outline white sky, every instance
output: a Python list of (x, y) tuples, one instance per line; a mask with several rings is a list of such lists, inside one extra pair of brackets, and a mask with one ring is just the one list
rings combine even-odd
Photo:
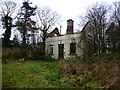
[[(55, 10), (61, 15), (62, 19), (61, 26), (62, 24), (62, 33), (65, 33), (66, 32), (67, 24), (67, 20), (69, 19), (73, 19), (74, 21), (74, 32), (77, 28), (78, 30), (78, 22), (79, 24), (78, 18), (79, 20), (78, 16), (81, 16), (85, 14), (87, 8), (91, 6), (92, 5), (97, 2), (100, 3), (105, 3), (106, 1), (106, 4), (112, 4), (112, 2), (118, 1), (120, 0), (28, 0), (31, 2), (35, 5), (39, 6), (37, 7), (42, 6), (47, 6), (53, 9), (54, 10)], [(20, 1), (22, 2), (22, 0), (14, 0), (12, 1), (17, 1), (21, 2)], [(58, 27), (59, 29), (59, 26)]]
[[(38, 7), (45, 6), (49, 7), (54, 10), (56, 11), (61, 15), (62, 19), (62, 24), (61, 22), (62, 28), (62, 33), (65, 33), (66, 32), (67, 24), (67, 20), (69, 19), (73, 19), (74, 21), (74, 32), (77, 28), (78, 30), (78, 22), (79, 24), (78, 19), (79, 19), (78, 16), (81, 16), (85, 14), (87, 8), (91, 6), (92, 5), (97, 2), (100, 3), (105, 3), (106, 1), (106, 4), (112, 4), (112, 2), (120, 1), (118, 0), (30, 0), (29, 1), (33, 3), (31, 4), (38, 6)], [(19, 7), (22, 6), (22, 2), (26, 0), (10, 0), (16, 2), (17, 2)], [(6, 0), (2, 0), (0, 1), (4, 1)]]

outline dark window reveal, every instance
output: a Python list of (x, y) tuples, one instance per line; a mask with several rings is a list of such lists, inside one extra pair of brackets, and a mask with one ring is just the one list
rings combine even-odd
[(70, 43), (70, 54), (75, 54), (76, 52), (76, 43)]
[(49, 54), (53, 54), (53, 45), (49, 45)]

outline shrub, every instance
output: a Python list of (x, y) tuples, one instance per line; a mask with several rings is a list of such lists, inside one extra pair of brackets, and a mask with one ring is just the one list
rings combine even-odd
[(107, 59), (110, 60), (116, 59), (120, 59), (120, 55), (119, 54), (107, 53), (106, 56)]
[(49, 55), (45, 55), (45, 54), (42, 49), (38, 48), (33, 48), (28, 46), (28, 47), (24, 49), (25, 48), (16, 48), (18, 47), (12, 48), (3, 48), (2, 51), (2, 56), (3, 62), (7, 63), (6, 62), (6, 59), (12, 59), (17, 60), (23, 58), (33, 60), (45, 60), (49, 61), (53, 60), (51, 56)]
[(33, 48), (35, 49), (31, 48), (30, 48), (29, 52), (30, 50), (30, 57), (35, 60), (44, 60), (44, 54), (43, 50), (42, 50), (38, 48)]
[(2, 53), (2, 58), (3, 60), (8, 59), (16, 59), (14, 60), (22, 58), (27, 58), (28, 56), (28, 51), (24, 49), (16, 48), (3, 48)]
[(50, 56), (52, 55), (46, 54), (45, 53), (41, 48), (30, 48), (29, 53), (30, 51), (29, 55), (31, 59), (36, 60), (41, 60), (52, 61), (54, 59)]

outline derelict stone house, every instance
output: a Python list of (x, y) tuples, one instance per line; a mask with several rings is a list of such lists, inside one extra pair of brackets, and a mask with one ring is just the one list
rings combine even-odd
[[(59, 32), (58, 28), (56, 28), (50, 33), (49, 34), (47, 38), (46, 39), (46, 52), (52, 56), (52, 58), (59, 59), (57, 58), (62, 58), (66, 59), (73, 58), (77, 56), (81, 56), (83, 53), (81, 46), (82, 48), (82, 42), (80, 40), (82, 32), (73, 33), (74, 21), (72, 19), (68, 19), (70, 20), (67, 20), (67, 28), (66, 33), (65, 35), (61, 35)], [(85, 26), (83, 29), (84, 29), (87, 27)]]

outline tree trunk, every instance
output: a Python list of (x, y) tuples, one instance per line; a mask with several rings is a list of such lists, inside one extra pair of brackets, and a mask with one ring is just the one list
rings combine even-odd
[(45, 56), (45, 43), (47, 35), (47, 30), (43, 30), (43, 50)]

